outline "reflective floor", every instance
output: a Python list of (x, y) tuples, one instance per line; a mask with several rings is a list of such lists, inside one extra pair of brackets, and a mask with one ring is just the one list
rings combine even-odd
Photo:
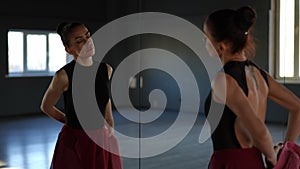
[[(34, 115), (18, 117), (10, 117), (0, 118), (0, 169), (47, 169), (49, 168), (57, 136), (62, 126), (61, 124), (42, 114), (38, 115)], [(155, 156), (141, 159), (133, 158), (123, 158), (124, 169), (157, 169), (161, 168), (166, 169), (193, 169), (197, 168), (202, 169), (206, 169), (211, 153), (212, 146), (210, 140), (203, 143), (199, 143), (198, 139), (204, 119), (200, 114), (194, 126), (188, 134), (177, 146), (162, 154)], [(268, 124), (275, 143), (276, 142), (281, 141), (284, 135), (283, 124)], [(122, 130), (133, 129), (123, 119), (114, 114), (115, 118), (116, 130)], [(163, 121), (157, 121), (153, 127), (144, 128), (148, 130), (159, 132), (167, 127), (168, 120)], [(171, 114), (164, 119), (174, 119), (173, 115)]]
[(55, 140), (60, 129), (61, 125), (57, 123), (53, 120), (43, 115), (36, 116), (32, 116), (9, 118), (2, 118), (0, 124), (0, 158), (1, 162), (0, 167), (2, 169), (6, 168), (13, 169), (44, 169), (48, 168), (51, 157), (55, 144)]

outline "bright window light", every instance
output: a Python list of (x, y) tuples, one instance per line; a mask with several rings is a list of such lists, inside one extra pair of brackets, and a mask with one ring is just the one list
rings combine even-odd
[(295, 7), (295, 1), (293, 0), (280, 0), (280, 30), (279, 49), (280, 53), (279, 60), (279, 76), (282, 77), (293, 77), (294, 75), (294, 35)]
[(8, 77), (37, 76), (51, 76), (64, 65), (67, 63), (67, 54), (63, 45), (61, 41), (60, 36), (52, 31), (38, 30), (25, 30), (20, 29), (16, 30), (9, 30), (7, 35), (8, 39)]
[(23, 72), (24, 68), (23, 67), (23, 33), (21, 32), (17, 32), (12, 31), (8, 32), (8, 56), (9, 56), (8, 60), (9, 64), (8, 71), (12, 73)]
[(46, 35), (36, 35), (31, 34), (27, 35), (27, 67), (29, 71), (45, 71), (46, 69), (47, 50), (46, 41)]
[(59, 35), (55, 33), (50, 33), (49, 36), (49, 71), (53, 72), (56, 71), (66, 63), (66, 54), (65, 49), (62, 43)]

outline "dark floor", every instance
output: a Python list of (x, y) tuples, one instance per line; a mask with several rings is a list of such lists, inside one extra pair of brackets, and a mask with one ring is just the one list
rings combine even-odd
[[(0, 118), (0, 169), (48, 169), (50, 164), (57, 136), (62, 126), (61, 124), (42, 114), (41, 115), (37, 115), (17, 117), (10, 117)], [(177, 146), (162, 154), (155, 156), (141, 159), (124, 157), (123, 160), (124, 169), (196, 169), (206, 169), (212, 150), (210, 139), (203, 143), (198, 143), (199, 136), (204, 119), (200, 114), (195, 124), (189, 133)], [(159, 133), (168, 128), (168, 124), (174, 120), (175, 114), (170, 113), (163, 119), (172, 119), (170, 120), (157, 120), (153, 126), (143, 126), (144, 131), (151, 131), (148, 136)], [(275, 143), (283, 139), (284, 133), (284, 124), (268, 124)], [(114, 113), (115, 118), (116, 130), (123, 131), (132, 131), (132, 127), (125, 120), (118, 116), (118, 113)]]

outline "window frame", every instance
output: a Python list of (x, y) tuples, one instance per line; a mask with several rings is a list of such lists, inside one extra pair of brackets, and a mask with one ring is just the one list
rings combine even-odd
[(270, 44), (269, 53), (269, 69), (271, 73), (278, 82), (284, 83), (299, 84), (300, 82), (300, 69), (299, 71), (300, 62), (299, 64), (300, 59), (300, 55), (299, 50), (300, 46), (299, 39), (299, 18), (300, 20), (299, 12), (300, 8), (299, 5), (300, 5), (299, 1), (295, 0), (294, 1), (295, 4), (294, 23), (294, 73), (293, 77), (285, 77), (287, 76), (281, 77), (280, 74), (280, 41), (280, 1), (282, 0), (273, 0), (271, 4), (270, 21), (270, 36), (269, 40)]
[[(49, 64), (50, 63), (49, 60), (50, 56), (49, 55), (50, 51), (49, 46), (49, 35), (52, 34), (57, 34), (55, 31), (51, 30), (47, 30), (29, 29), (9, 29), (7, 32), (7, 58), (7, 70), (6, 77), (34, 77), (49, 76), (53, 76), (55, 73), (55, 71), (50, 71)], [(29, 70), (27, 66), (28, 59), (27, 52), (27, 36), (31, 34), (38, 35), (45, 35), (46, 37), (46, 60), (45, 62), (46, 66), (45, 70)], [(10, 63), (9, 62), (9, 47), (8, 43), (9, 39), (8, 38), (8, 33), (10, 32), (19, 32), (23, 33), (23, 71), (21, 72), (10, 72), (9, 67)], [(66, 57), (65, 59), (66, 63), (68, 62), (68, 58), (69, 56), (67, 52), (66, 53)]]

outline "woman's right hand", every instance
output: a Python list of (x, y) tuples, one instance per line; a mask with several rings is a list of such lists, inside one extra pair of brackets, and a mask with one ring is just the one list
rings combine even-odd
[(274, 149), (277, 159), (273, 158), (275, 159), (265, 159), (267, 167), (267, 169), (271, 169), (276, 165), (277, 161), (278, 160), (282, 149), (284, 145), (284, 144), (280, 142), (279, 144), (278, 142), (278, 144), (274, 146)]

